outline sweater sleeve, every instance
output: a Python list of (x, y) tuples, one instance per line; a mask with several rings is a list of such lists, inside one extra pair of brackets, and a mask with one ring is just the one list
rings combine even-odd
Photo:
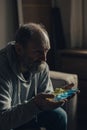
[(38, 93), (43, 92), (49, 92), (47, 91), (52, 92), (53, 92), (53, 87), (50, 77), (49, 67), (46, 63), (46, 69), (45, 67), (44, 71), (42, 71), (39, 77), (39, 82), (38, 89)]
[(35, 105), (33, 97), (31, 100), (30, 100), (22, 104), (19, 104), (13, 107), (11, 105), (11, 97), (9, 91), (9, 84), (4, 78), (0, 77), (0, 130), (8, 130), (16, 128), (31, 120), (36, 114), (40, 112), (36, 105)]

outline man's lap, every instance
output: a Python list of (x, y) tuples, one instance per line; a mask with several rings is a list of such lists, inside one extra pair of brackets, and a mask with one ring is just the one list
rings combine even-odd
[[(56, 108), (58, 109), (47, 111), (45, 111), (38, 114), (36, 118), (34, 118), (29, 122), (25, 124), (20, 127), (15, 129), (16, 130), (40, 130), (40, 126), (41, 127), (47, 128), (47, 130), (52, 129), (53, 130), (53, 128), (57, 128), (55, 130), (61, 125), (62, 125), (62, 123), (63, 122), (66, 123), (65, 126), (67, 123), (67, 117), (66, 112), (61, 108)], [(61, 121), (62, 119), (62, 121), (61, 123)], [(66, 130), (65, 128), (64, 130)]]

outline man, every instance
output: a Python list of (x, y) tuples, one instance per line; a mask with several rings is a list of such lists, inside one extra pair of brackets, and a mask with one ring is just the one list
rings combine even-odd
[(38, 24), (33, 23), (29, 23), (22, 26), (18, 29), (15, 37), (15, 41), (8, 44), (5, 48), (0, 51), (0, 130), (9, 130), (13, 129), (18, 130), (39, 130), (41, 126), (42, 127), (46, 128), (48, 130), (66, 130), (67, 128), (67, 115), (65, 111), (59, 106), (63, 105), (66, 101), (67, 100), (62, 100), (58, 102), (54, 102), (53, 100), (49, 100), (49, 98), (51, 99), (55, 96), (52, 94), (48, 94), (47, 91), (51, 92), (53, 91), (53, 87), (50, 80), (49, 68), (46, 62), (47, 51), (48, 52), (50, 48), (50, 43), (48, 35), (44, 27)]

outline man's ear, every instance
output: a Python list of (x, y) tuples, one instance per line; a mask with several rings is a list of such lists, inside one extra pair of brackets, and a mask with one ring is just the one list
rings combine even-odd
[(23, 50), (23, 46), (17, 43), (16, 42), (15, 47), (16, 53), (21, 56), (23, 55), (24, 51)]

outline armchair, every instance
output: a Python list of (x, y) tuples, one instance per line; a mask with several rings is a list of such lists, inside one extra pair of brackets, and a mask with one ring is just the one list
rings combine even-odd
[[(72, 74), (61, 72), (54, 71), (50, 71), (50, 75), (52, 82), (52, 83), (55, 89), (57, 87), (62, 87), (71, 83), (74, 83), (74, 87), (77, 88), (78, 86), (78, 76), (76, 74)], [(64, 109), (65, 109), (68, 115), (68, 130), (76, 130), (76, 116), (77, 102), (77, 96), (74, 97), (68, 102), (64, 105)]]

